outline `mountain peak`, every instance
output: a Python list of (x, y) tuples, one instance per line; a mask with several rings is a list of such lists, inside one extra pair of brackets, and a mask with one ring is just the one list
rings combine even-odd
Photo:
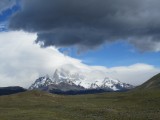
[(46, 75), (46, 76), (41, 77), (37, 79), (36, 80), (29, 88), (29, 90), (36, 89), (38, 89), (42, 87), (46, 87), (51, 84), (53, 83), (49, 76), (50, 75)]

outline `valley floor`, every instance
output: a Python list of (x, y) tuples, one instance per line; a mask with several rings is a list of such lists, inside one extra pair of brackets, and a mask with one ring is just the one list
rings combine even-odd
[(31, 91), (7, 96), (0, 96), (0, 120), (156, 120), (160, 119), (160, 90), (154, 91), (138, 91), (119, 93), (107, 93), (87, 95), (66, 96), (49, 94), (44, 92), (35, 91)]

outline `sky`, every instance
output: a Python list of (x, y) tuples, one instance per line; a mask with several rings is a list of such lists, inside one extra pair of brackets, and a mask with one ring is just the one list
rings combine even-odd
[(35, 79), (46, 74), (52, 75), (55, 69), (61, 67), (65, 67), (71, 71), (74, 70), (80, 70), (88, 74), (88, 79), (91, 80), (97, 78), (102, 78), (106, 76), (134, 85), (140, 85), (154, 75), (160, 72), (160, 14), (159, 16), (160, 11), (159, 4), (160, 6), (160, 1), (156, 0), (114, 0), (68, 0), (14, 0), (1, 0), (0, 3), (0, 83), (0, 87), (9, 86), (18, 86), (27, 87), (35, 81)]

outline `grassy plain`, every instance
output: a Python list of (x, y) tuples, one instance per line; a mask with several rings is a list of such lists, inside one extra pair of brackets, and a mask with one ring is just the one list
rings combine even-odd
[(38, 91), (30, 91), (13, 95), (5, 96), (0, 96), (0, 120), (156, 120), (160, 119), (160, 90), (151, 90), (147, 91), (143, 90), (135, 90), (135, 91), (116, 93), (117, 92), (111, 93), (94, 94), (88, 95), (65, 96), (60, 95), (56, 95)]

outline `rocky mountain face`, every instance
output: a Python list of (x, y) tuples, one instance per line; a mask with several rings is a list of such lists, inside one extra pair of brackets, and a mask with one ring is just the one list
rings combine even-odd
[(92, 80), (87, 80), (83, 74), (79, 73), (71, 73), (68, 71), (61, 69), (57, 69), (54, 73), (52, 77), (50, 77), (47, 75), (43, 77), (38, 78), (29, 88), (29, 90), (36, 90), (34, 89), (41, 90), (50, 92), (59, 91), (65, 92), (68, 91), (83, 91), (83, 92), (87, 90), (95, 90), (112, 91), (123, 91), (128, 90), (133, 88), (135, 86), (133, 86), (129, 84), (123, 83), (118, 80), (113, 79), (111, 78), (105, 77), (104, 79), (100, 79), (91, 81)]

